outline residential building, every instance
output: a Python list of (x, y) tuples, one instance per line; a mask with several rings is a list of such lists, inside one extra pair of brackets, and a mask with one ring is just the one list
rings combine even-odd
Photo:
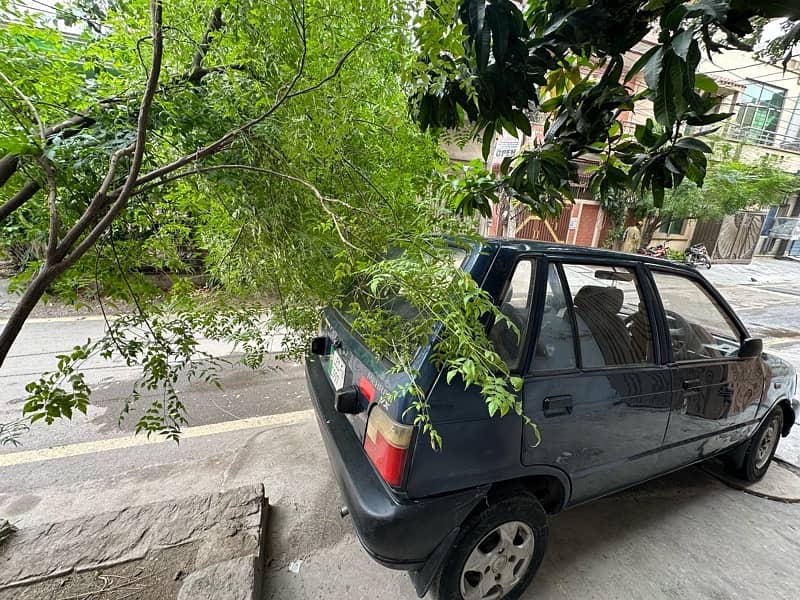
[[(783, 67), (757, 59), (750, 53), (739, 51), (727, 51), (713, 56), (713, 62), (706, 56), (697, 69), (715, 80), (724, 96), (720, 111), (733, 113), (732, 117), (724, 123), (712, 146), (727, 145), (732, 155), (746, 162), (756, 162), (766, 155), (772, 157), (786, 173), (800, 173), (800, 62), (792, 61), (784, 72)], [(733, 216), (711, 228), (715, 240), (726, 233), (731, 237), (722, 253), (730, 252), (730, 260), (748, 260), (753, 253), (764, 255), (800, 254), (800, 242), (796, 241), (800, 234), (800, 205), (797, 192), (777, 199), (774, 206), (765, 211), (756, 206), (750, 215), (746, 212)], [(709, 236), (697, 229), (698, 223), (692, 220), (664, 222), (653, 240), (667, 243), (674, 249), (682, 249), (692, 242)]]
[[(746, 162), (756, 162), (766, 155), (773, 157), (786, 172), (800, 174), (800, 63), (793, 60), (786, 69), (756, 58), (752, 53), (729, 50), (703, 59), (698, 70), (714, 79), (724, 97), (719, 110), (734, 113), (711, 140), (714, 145), (727, 145), (732, 154)], [(666, 243), (674, 250), (683, 250), (693, 242), (710, 240), (707, 245), (716, 245), (720, 239), (727, 245), (724, 258), (749, 260), (753, 253), (779, 255), (786, 253), (800, 255), (800, 199), (796, 193), (776, 200), (776, 204), (768, 210), (758, 209), (712, 223), (676, 219), (664, 221), (653, 237), (653, 243)], [(606, 245), (612, 224), (599, 203), (588, 194), (586, 184), (588, 177), (582, 168), (579, 184), (573, 186), (574, 204), (565, 206), (560, 218), (544, 222), (531, 215), (524, 206), (513, 207), (501, 202), (495, 209), (492, 218), (482, 224), (482, 233), (597, 246)], [(490, 162), (496, 169), (507, 152), (515, 153), (532, 140), (497, 135)], [(621, 115), (624, 129), (632, 133), (636, 125), (653, 116), (651, 107), (644, 101), (633, 111)], [(626, 70), (657, 41), (652, 33), (624, 57)], [(542, 139), (543, 116), (531, 112), (533, 139)], [(458, 151), (461, 160), (480, 157), (478, 143)], [(646, 88), (642, 72), (629, 82), (635, 92)]]

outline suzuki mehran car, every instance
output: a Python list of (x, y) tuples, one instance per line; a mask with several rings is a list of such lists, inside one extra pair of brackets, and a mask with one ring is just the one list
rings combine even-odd
[(539, 445), (533, 429), (516, 416), (490, 418), (478, 391), (455, 379), (449, 383), (429, 362), (430, 348), (421, 348), (417, 356), (418, 384), (426, 390), (432, 420), (445, 442), (441, 451), (432, 450), (430, 440), (413, 426), (406, 399), (384, 400), (405, 381), (384, 357), (373, 355), (352, 330), (347, 316), (330, 308), (305, 364), (307, 381), (331, 464), (355, 529), (366, 551), (383, 566), (408, 571), (419, 597), (431, 590), (436, 598), (460, 600), (518, 598), (533, 579), (547, 548), (549, 515), (716, 456), (722, 456), (730, 470), (749, 481), (760, 479), (768, 468), (780, 437), (788, 435), (800, 411), (795, 395), (796, 375), (789, 363), (764, 352), (720, 294), (693, 268), (642, 256), (538, 242), (490, 240), (467, 251), (454, 249), (454, 255), (519, 329), (520, 337), (503, 322), (486, 324), (489, 337), (513, 374), (525, 380), (520, 395), (525, 413), (542, 431)]

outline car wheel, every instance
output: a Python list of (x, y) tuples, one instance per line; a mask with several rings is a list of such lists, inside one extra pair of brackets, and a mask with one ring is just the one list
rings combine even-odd
[(741, 466), (734, 470), (734, 474), (747, 481), (758, 481), (765, 475), (776, 450), (782, 429), (783, 421), (783, 414), (781, 408), (775, 408), (748, 443)]
[(432, 589), (434, 598), (441, 600), (512, 600), (518, 598), (529, 585), (540, 565), (547, 546), (548, 530), (547, 515), (537, 498), (525, 492), (520, 492), (503, 499), (474, 515), (465, 523), (450, 552)]

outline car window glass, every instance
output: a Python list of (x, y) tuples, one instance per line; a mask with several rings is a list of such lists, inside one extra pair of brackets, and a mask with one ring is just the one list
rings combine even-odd
[(648, 363), (653, 363), (653, 345), (650, 322), (634, 270), (622, 267), (570, 264), (564, 264), (563, 268), (571, 294), (580, 346), (582, 367), (589, 368)]
[(557, 370), (572, 369), (576, 367), (572, 325), (562, 284), (556, 266), (551, 264), (548, 271), (547, 287), (542, 314), (542, 323), (536, 341), (536, 345), (530, 371), (539, 372)]
[(739, 332), (726, 313), (701, 285), (687, 277), (654, 271), (653, 276), (666, 314), (674, 360), (679, 361), (694, 360), (736, 355), (739, 349)]
[(499, 310), (519, 329), (519, 334), (511, 329), (504, 321), (497, 321), (490, 330), (489, 337), (498, 353), (511, 370), (518, 369), (522, 356), (522, 347), (529, 318), (532, 299), (535, 267), (534, 260), (522, 260), (516, 265)]

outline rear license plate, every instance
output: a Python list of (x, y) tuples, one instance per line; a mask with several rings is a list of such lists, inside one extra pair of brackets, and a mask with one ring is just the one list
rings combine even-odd
[(344, 361), (341, 357), (338, 352), (334, 351), (330, 363), (330, 376), (334, 389), (337, 390), (344, 386), (346, 370), (346, 365)]

